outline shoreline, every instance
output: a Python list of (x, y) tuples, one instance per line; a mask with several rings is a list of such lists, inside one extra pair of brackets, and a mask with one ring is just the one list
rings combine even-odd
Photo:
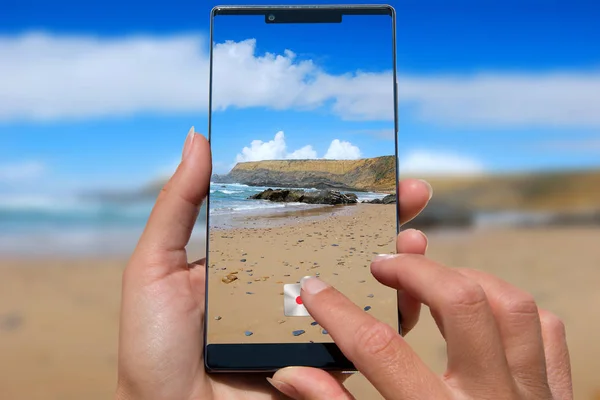
[[(249, 212), (234, 214), (220, 214), (209, 216), (211, 230), (218, 231), (236, 229), (247, 229), (271, 227), (284, 225), (290, 222), (302, 222), (307, 221), (320, 220), (339, 215), (345, 215), (356, 211), (355, 207), (363, 206), (367, 204), (324, 205), (313, 205), (306, 204), (297, 206), (295, 205), (286, 210), (285, 207), (255, 209)], [(215, 224), (215, 219), (220, 220)]]
[(297, 190), (327, 190), (343, 192), (372, 193), (380, 193), (393, 194), (397, 192), (395, 188), (386, 189), (374, 188), (369, 187), (361, 189), (349, 187), (337, 187), (329, 186), (320, 188), (312, 186), (305, 186), (305, 187), (294, 185), (281, 186), (281, 184), (271, 185), (234, 182), (221, 182), (211, 181), (209, 185), (216, 187), (220, 185), (230, 185), (234, 186), (237, 185), (254, 188), (262, 187), (274, 189)]

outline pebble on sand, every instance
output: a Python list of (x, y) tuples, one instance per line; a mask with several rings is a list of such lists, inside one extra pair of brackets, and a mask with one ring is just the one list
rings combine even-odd
[(369, 311), (371, 308), (371, 306), (366, 306), (365, 308), (364, 306), (364, 311)]
[(228, 284), (238, 279), (237, 275), (229, 274), (228, 275), (222, 278), (222, 282)]
[(250, 295), (255, 294), (253, 292), (247, 291), (246, 294)]
[(245, 336), (252, 336), (253, 334), (253, 332), (249, 331), (245, 331)]
[(372, 298), (375, 296), (372, 294), (367, 295), (368, 298)]
[(246, 262), (246, 259), (242, 259), (239, 261), (243, 262)]
[(217, 316), (213, 318), (216, 320), (217, 320), (217, 321), (222, 319), (222, 317), (221, 316)]
[(292, 332), (293, 336), (299, 336), (305, 333), (305, 331), (303, 330), (296, 330)]
[(322, 334), (328, 334), (328, 331), (324, 329), (322, 330)]
[(315, 326), (319, 324), (315, 321), (314, 320), (311, 324), (311, 326)]

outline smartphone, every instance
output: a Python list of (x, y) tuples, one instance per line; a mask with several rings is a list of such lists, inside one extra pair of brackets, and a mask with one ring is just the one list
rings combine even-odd
[(336, 287), (366, 312), (399, 330), (397, 292), (378, 283), (369, 272), (374, 255), (395, 253), (395, 239), (399, 229), (397, 201), (397, 100), (394, 8), (387, 5), (337, 5), (333, 6), (222, 6), (212, 9), (210, 39), (209, 138), (214, 166), (207, 203), (206, 307), (204, 344), (206, 369), (210, 372), (274, 371), (285, 366), (311, 366), (328, 370), (355, 371), (355, 367), (342, 353), (324, 328), (311, 318), (300, 298), (300, 280), (305, 276), (317, 276)]

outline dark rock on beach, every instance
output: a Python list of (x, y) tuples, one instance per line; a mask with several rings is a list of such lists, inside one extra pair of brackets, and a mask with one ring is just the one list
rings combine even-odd
[(297, 202), (309, 204), (324, 204), (328, 205), (351, 204), (355, 204), (358, 202), (356, 194), (352, 193), (347, 193), (347, 194), (332, 190), (309, 191), (299, 190), (277, 189), (268, 189), (249, 197), (249, 199), (266, 200), (274, 202)]
[(391, 194), (386, 196), (381, 199), (365, 200), (361, 202), (363, 203), (376, 204), (393, 204), (397, 202), (396, 194)]

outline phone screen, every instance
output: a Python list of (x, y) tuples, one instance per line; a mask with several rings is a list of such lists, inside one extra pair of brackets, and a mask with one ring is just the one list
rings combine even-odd
[(332, 337), (309, 316), (300, 298), (300, 280), (305, 276), (318, 276), (341, 291), (361, 308), (394, 328), (398, 328), (397, 294), (379, 283), (370, 274), (370, 264), (375, 255), (394, 253), (397, 228), (396, 184), (397, 180), (394, 21), (391, 8), (367, 8), (326, 11), (272, 9), (222, 11), (215, 14), (212, 22), (210, 136), (213, 170), (208, 201), (208, 222), (206, 342), (207, 346), (239, 344), (307, 344), (332, 343)]

